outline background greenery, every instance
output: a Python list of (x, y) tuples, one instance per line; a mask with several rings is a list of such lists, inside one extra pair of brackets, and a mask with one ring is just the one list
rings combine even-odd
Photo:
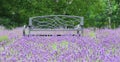
[(23, 26), (24, 24), (28, 24), (28, 21), (29, 17), (35, 16), (48, 15), (59, 15), (57, 14), (64, 15), (69, 15), (84, 16), (85, 20), (85, 25), (83, 26), (88, 27), (96, 27), (103, 28), (101, 27), (117, 28), (119, 26), (120, 22), (120, 0), (1, 0), (0, 3), (0, 25), (2, 25), (8, 28), (12, 28), (20, 26)]

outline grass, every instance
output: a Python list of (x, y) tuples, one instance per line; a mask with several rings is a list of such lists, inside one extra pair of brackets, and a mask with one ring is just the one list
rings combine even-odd
[(53, 50), (57, 50), (57, 45), (56, 44), (52, 44), (52, 46)]
[(0, 36), (0, 42), (7, 40), (8, 40), (8, 36), (6, 35), (2, 36)]
[(91, 31), (89, 35), (93, 38), (97, 37), (96, 36), (95, 32), (93, 32)]
[(68, 42), (66, 41), (62, 41), (61, 44), (61, 46), (67, 48), (68, 46)]

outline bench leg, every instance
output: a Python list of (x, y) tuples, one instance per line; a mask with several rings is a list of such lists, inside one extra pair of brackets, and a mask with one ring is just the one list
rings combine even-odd
[(23, 36), (25, 36), (25, 30), (23, 30)]
[(80, 33), (78, 29), (77, 31), (77, 35), (81, 36), (80, 35)]
[(31, 25), (30, 27), (29, 25), (28, 30), (28, 36), (30, 36)]

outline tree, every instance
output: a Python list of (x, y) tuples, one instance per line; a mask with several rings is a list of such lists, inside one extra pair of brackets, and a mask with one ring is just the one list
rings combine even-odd
[[(120, 22), (119, 23), (120, 17), (119, 19), (120, 13), (120, 5), (119, 0), (14, 0), (10, 1), (6, 0), (1, 0), (0, 5), (1, 5), (0, 10), (0, 16), (1, 20), (3, 20), (0, 24), (2, 24), (6, 26), (6, 25), (10, 25), (11, 27), (22, 26), (25, 24), (28, 24), (28, 21), (29, 17), (45, 15), (56, 15), (60, 14), (65, 15), (71, 15), (84, 16), (85, 20), (85, 25), (83, 26), (88, 27), (102, 27), (108, 25), (110, 26), (108, 27), (116, 27), (118, 26)], [(9, 22), (9, 24), (7, 23), (3, 23), (5, 22)], [(109, 21), (108, 19), (109, 17)]]

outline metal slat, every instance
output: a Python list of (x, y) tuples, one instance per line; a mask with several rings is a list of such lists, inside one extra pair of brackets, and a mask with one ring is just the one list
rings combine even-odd
[(29, 31), (77, 31), (77, 29), (32, 29)]

